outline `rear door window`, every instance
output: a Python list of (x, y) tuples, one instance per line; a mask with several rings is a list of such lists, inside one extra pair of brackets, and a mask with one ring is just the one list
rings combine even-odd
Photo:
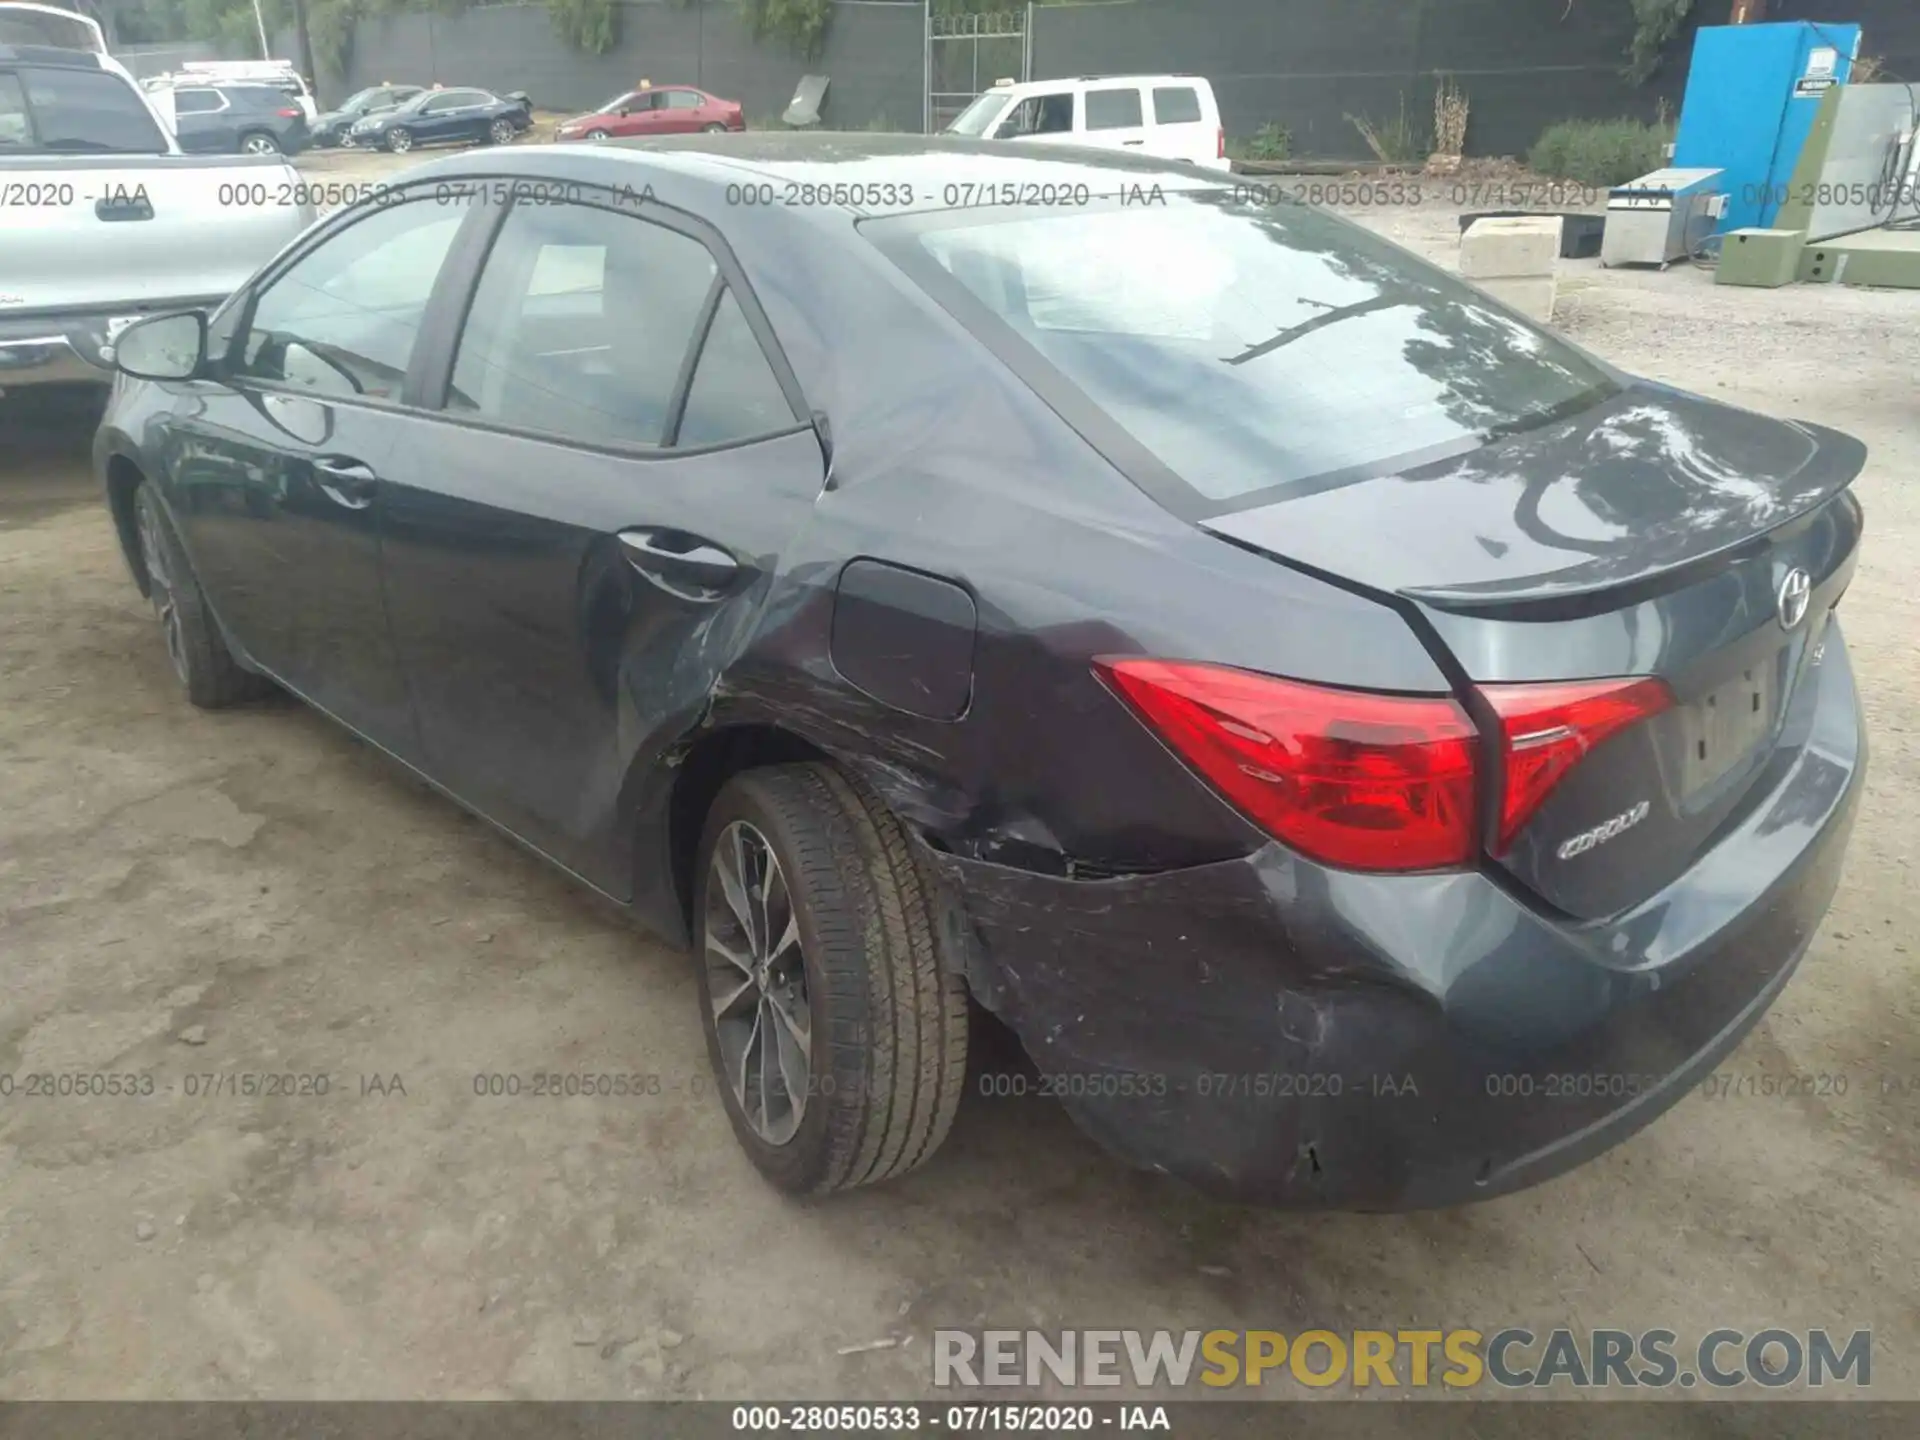
[(1155, 87), (1152, 92), (1154, 121), (1157, 125), (1200, 123), (1203, 117), (1197, 91), (1191, 87)]
[(141, 94), (118, 75), (98, 70), (23, 66), (10, 74), (0, 74), (0, 153), (166, 154), (167, 143)]
[(682, 447), (719, 445), (767, 435), (792, 427), (797, 421), (771, 366), (730, 287), (722, 295), (697, 363), (675, 443)]
[(486, 261), (458, 346), (445, 408), (515, 428), (582, 442), (652, 447), (664, 443), (682, 367), (718, 267), (699, 241), (635, 216), (581, 204), (517, 205), (509, 214)]
[(176, 115), (203, 114), (214, 113), (226, 107), (218, 92), (210, 89), (184, 88), (175, 91), (173, 96)]
[(1140, 127), (1143, 123), (1140, 91), (1134, 87), (1092, 90), (1085, 93), (1085, 130), (1091, 131)]

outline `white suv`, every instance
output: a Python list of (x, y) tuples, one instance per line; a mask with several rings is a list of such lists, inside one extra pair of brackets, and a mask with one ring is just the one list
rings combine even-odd
[(1057, 143), (1132, 151), (1223, 170), (1230, 169), (1216, 100), (1208, 80), (1190, 74), (1080, 78), (1020, 83), (1002, 81), (980, 96), (947, 127), (946, 133), (978, 138), (1015, 140), (1027, 143)]

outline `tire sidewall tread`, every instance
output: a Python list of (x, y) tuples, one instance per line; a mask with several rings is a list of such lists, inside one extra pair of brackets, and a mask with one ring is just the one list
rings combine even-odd
[(939, 960), (931, 883), (903, 827), (868, 791), (828, 764), (808, 763), (747, 771), (723, 786), (703, 829), (696, 874), (694, 928), (696, 965), (704, 970), (705, 905), (711, 853), (726, 825), (743, 818), (756, 826), (775, 848), (794, 902), (805, 956), (813, 1030), (812, 1089), (799, 1131), (785, 1147), (768, 1146), (748, 1126), (720, 1069), (720, 1053), (704, 979), (697, 988), (711, 1061), (736, 1135), (758, 1168), (779, 1188), (799, 1193), (821, 1193), (877, 1182), (908, 1172), (930, 1157), (950, 1128), (965, 1081), (968, 1012), (964, 983)]

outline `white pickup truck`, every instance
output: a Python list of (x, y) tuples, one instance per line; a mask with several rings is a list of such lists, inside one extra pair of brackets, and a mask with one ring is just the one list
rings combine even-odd
[(0, 392), (48, 382), (109, 383), (109, 343), (125, 322), (173, 309), (212, 308), (317, 218), (296, 170), (276, 156), (188, 157), (124, 67), (100, 52), (61, 45), (9, 43), (5, 11), (16, 8), (0, 3)]

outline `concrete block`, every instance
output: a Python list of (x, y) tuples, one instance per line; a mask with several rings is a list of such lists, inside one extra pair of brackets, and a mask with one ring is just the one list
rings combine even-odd
[(1507, 305), (1544, 324), (1552, 321), (1557, 294), (1557, 280), (1553, 275), (1537, 277), (1498, 278), (1476, 281), (1479, 287)]
[(1475, 280), (1529, 277), (1553, 274), (1561, 247), (1562, 221), (1559, 216), (1489, 217), (1472, 224), (1461, 238), (1460, 272), (1463, 277)]

